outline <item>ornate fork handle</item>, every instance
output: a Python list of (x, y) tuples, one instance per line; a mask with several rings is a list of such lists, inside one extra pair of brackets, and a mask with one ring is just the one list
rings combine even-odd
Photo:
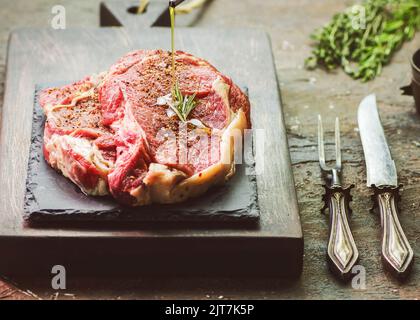
[(378, 206), (381, 217), (382, 235), (382, 259), (385, 267), (398, 278), (403, 278), (408, 274), (410, 269), (413, 264), (413, 251), (406, 237), (399, 221), (396, 202), (400, 199), (399, 192), (400, 187), (392, 188), (378, 188), (374, 187), (375, 193), (373, 197)]
[(351, 212), (349, 204), (352, 198), (350, 192), (353, 185), (347, 188), (336, 186), (331, 187), (325, 186), (326, 192), (324, 196), (325, 205), (324, 209), (328, 207), (330, 216), (329, 235), (327, 251), (328, 260), (331, 271), (344, 280), (349, 280), (351, 277), (351, 271), (356, 262), (358, 261), (359, 255), (351, 230), (349, 226), (348, 218)]

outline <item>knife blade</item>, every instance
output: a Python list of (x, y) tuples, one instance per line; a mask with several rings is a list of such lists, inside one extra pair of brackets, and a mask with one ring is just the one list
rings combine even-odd
[(387, 186), (397, 186), (397, 174), (395, 164), (392, 158), (386, 139), (380, 120), (378, 111), (376, 105), (376, 98), (374, 94), (371, 94), (363, 99), (359, 106), (358, 115), (359, 130), (365, 155), (366, 166), (367, 170), (367, 184), (369, 188), (373, 184), (378, 187)]
[(391, 154), (380, 119), (376, 103), (376, 96), (372, 94), (363, 99), (359, 106), (358, 113), (358, 120), (359, 130), (364, 152), (367, 172), (367, 185), (373, 188), (374, 192), (373, 198), (381, 216), (382, 236), (382, 260), (386, 268), (392, 273), (399, 278), (403, 278), (407, 276), (413, 263), (413, 251), (405, 235), (398, 218), (397, 206), (397, 202), (400, 198), (396, 167)]

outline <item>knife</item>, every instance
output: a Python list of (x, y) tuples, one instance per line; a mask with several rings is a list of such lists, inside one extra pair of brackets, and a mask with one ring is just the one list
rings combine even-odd
[(396, 167), (391, 155), (380, 120), (376, 104), (376, 96), (372, 94), (363, 99), (359, 106), (358, 113), (358, 124), (365, 157), (367, 173), (367, 185), (373, 189), (374, 193), (372, 197), (376, 206), (379, 210), (381, 218), (382, 236), (382, 260), (384, 265), (391, 273), (399, 278), (407, 276), (413, 263), (413, 251), (405, 235), (398, 218), (397, 209), (397, 203), (400, 199), (399, 190), (402, 186), (397, 184), (397, 176)]

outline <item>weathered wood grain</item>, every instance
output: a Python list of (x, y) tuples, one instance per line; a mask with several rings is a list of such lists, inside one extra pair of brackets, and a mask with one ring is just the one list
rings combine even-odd
[[(264, 140), (257, 143), (256, 164), (263, 169), (257, 177), (260, 211), (260, 222), (257, 228), (242, 229), (231, 227), (205, 229), (182, 225), (172, 228), (153, 226), (130, 230), (114, 228), (107, 230), (93, 228), (35, 229), (23, 225), (22, 216), (23, 201), (30, 136), (34, 88), (35, 84), (76, 79), (104, 70), (126, 52), (139, 48), (168, 48), (169, 36), (167, 29), (155, 28), (139, 38), (136, 32), (123, 29), (104, 28), (76, 30), (23, 29), (15, 31), (10, 35), (5, 96), (0, 141), (0, 182), (5, 191), (0, 194), (0, 210), (1, 214), (0, 237), (6, 241), (0, 241), (0, 247), (17, 259), (20, 255), (16, 247), (14, 252), (4, 247), (13, 245), (13, 237), (36, 238), (27, 249), (33, 254), (45, 252), (42, 246), (48, 245), (48, 236), (63, 243), (63, 250), (49, 257), (48, 263), (60, 257), (73, 264), (78, 271), (83, 268), (70, 259), (72, 242), (85, 243), (77, 255), (89, 256), (100, 247), (98, 239), (104, 238), (110, 246), (103, 250), (109, 253), (104, 261), (109, 262), (114, 252), (126, 252), (127, 258), (132, 252), (150, 255), (150, 249), (155, 248), (155, 255), (169, 250), (181, 254), (183, 247), (189, 243), (216, 261), (210, 264), (208, 259), (195, 262), (201, 265), (195, 271), (203, 270), (203, 261), (209, 262), (209, 267), (217, 269), (217, 264), (229, 267), (230, 263), (217, 261), (219, 255), (230, 251), (231, 258), (238, 258), (230, 264), (238, 267), (243, 255), (255, 263), (244, 263), (243, 270), (259, 267), (257, 261), (269, 253), (270, 267), (264, 266), (266, 273), (275, 272), (299, 275), (303, 243), (285, 130), (282, 116), (275, 72), (271, 56), (270, 45), (266, 35), (262, 32), (243, 29), (222, 30), (196, 29), (178, 29), (176, 41), (177, 48), (186, 50), (211, 61), (218, 69), (232, 77), (237, 84), (249, 87), (249, 95), (252, 106), (252, 120), (254, 129), (263, 129)], [(177, 262), (184, 267), (186, 262), (176, 259), (171, 265), (175, 273)], [(57, 250), (56, 246), (52, 240), (50, 250)], [(224, 39), (217, 47), (212, 44)], [(195, 263), (190, 260), (190, 272)], [(121, 251), (121, 243), (128, 245)], [(215, 251), (222, 242), (223, 247)], [(116, 239), (116, 243), (112, 245), (112, 239)], [(147, 251), (145, 245), (152, 246)], [(12, 263), (7, 269), (12, 270)]]
[[(266, 299), (420, 299), (420, 228), (419, 224), (420, 164), (419, 116), (415, 115), (412, 100), (399, 95), (398, 87), (409, 83), (409, 56), (420, 44), (419, 34), (412, 42), (405, 44), (379, 78), (367, 85), (351, 80), (340, 72), (328, 74), (320, 70), (310, 72), (303, 69), (303, 61), (310, 51), (310, 32), (326, 23), (334, 13), (357, 1), (317, 0), (263, 0), (241, 0), (241, 7), (231, 0), (214, 0), (194, 26), (241, 27), (245, 26), (262, 28), (270, 34), (279, 79), (300, 210), (305, 238), (305, 252), (303, 273), (298, 282), (258, 279), (199, 278), (177, 277), (169, 280), (136, 278), (70, 278), (69, 288), (66, 292), (73, 293), (79, 298), (211, 299), (259, 298)], [(380, 259), (380, 241), (379, 218), (367, 212), (371, 204), (368, 189), (364, 184), (363, 153), (356, 128), (356, 108), (362, 97), (373, 91), (380, 97), (379, 106), (389, 142), (397, 164), (400, 179), (406, 186), (402, 194), (401, 220), (417, 257), (411, 278), (401, 285), (383, 272)], [(329, 273), (325, 258), (328, 224), (328, 217), (320, 215), (322, 189), (316, 150), (316, 116), (320, 111), (332, 138), (333, 119), (339, 114), (341, 120), (343, 155), (346, 183), (356, 183), (357, 187), (353, 192), (354, 197), (351, 223), (361, 256), (360, 264), (366, 268), (366, 289), (356, 289), (335, 280)], [(29, 25), (48, 27), (51, 16), (51, 0), (15, 0), (4, 4), (0, 13), (0, 83), (4, 83), (4, 65), (8, 32), (13, 27)], [(99, 1), (72, 0), (65, 2), (69, 27), (80, 26), (98, 26)], [(33, 279), (25, 281), (19, 279), (19, 287), (28, 288), (47, 299), (54, 293), (50, 286), (49, 279)], [(59, 298), (72, 299), (60, 293)]]
[[(392, 63), (384, 68), (381, 76), (366, 84), (353, 80), (339, 70), (328, 74), (323, 70), (309, 71), (304, 69), (303, 64), (311, 49), (310, 33), (330, 20), (333, 14), (344, 9), (356, 1), (337, 1), (333, 0), (313, 1), (306, 0), (296, 1), (245, 1), (239, 6), (233, 1), (221, 1), (213, 2), (194, 26), (241, 26), (245, 25), (264, 28), (271, 36), (284, 107), (289, 143), (305, 237), (305, 261), (301, 287), (308, 290), (310, 297), (320, 294), (324, 297), (398, 297), (413, 298), (420, 297), (420, 260), (416, 259), (411, 278), (404, 284), (398, 283), (383, 270), (380, 257), (380, 218), (367, 211), (371, 206), (369, 189), (365, 186), (366, 178), (362, 148), (357, 130), (356, 110), (363, 97), (375, 91), (379, 100), (379, 106), (389, 143), (396, 162), (400, 181), (405, 187), (402, 193), (401, 214), (400, 218), (415, 252), (415, 256), (419, 256), (420, 223), (418, 217), (420, 210), (420, 116), (415, 114), (412, 97), (401, 96), (400, 87), (410, 82), (410, 59), (413, 52), (420, 46), (420, 35), (402, 47), (392, 59)], [(344, 174), (346, 182), (356, 184), (352, 206), (354, 213), (350, 221), (361, 256), (360, 265), (366, 268), (367, 289), (363, 290), (353, 290), (337, 283), (326, 270), (325, 250), (328, 234), (327, 217), (319, 214), (323, 191), (318, 162), (316, 133), (317, 129), (317, 114), (322, 114), (331, 143), (333, 138), (333, 122), (336, 116), (340, 117), (342, 136), (342, 148), (344, 163)], [(123, 24), (130, 25), (133, 21), (121, 16)], [(327, 155), (333, 155), (332, 144), (327, 149)], [(318, 291), (321, 282), (326, 284)]]

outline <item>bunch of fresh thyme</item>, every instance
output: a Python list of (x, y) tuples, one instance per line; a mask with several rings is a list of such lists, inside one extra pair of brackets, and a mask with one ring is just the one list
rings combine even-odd
[(368, 81), (374, 78), (381, 73), (382, 66), (389, 63), (394, 52), (405, 42), (413, 38), (416, 31), (420, 29), (420, 0), (365, 0), (362, 4), (354, 6), (341, 13), (336, 14), (326, 26), (312, 34), (311, 38), (317, 42), (310, 57), (306, 59), (305, 64), (308, 69), (313, 69), (319, 66), (332, 70), (340, 67), (353, 78)]

